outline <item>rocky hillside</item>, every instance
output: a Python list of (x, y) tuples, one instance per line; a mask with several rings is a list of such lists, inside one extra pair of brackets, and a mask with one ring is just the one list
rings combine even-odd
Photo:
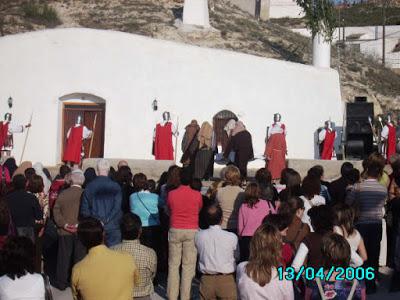
[[(292, 32), (275, 22), (258, 22), (248, 15), (230, 4), (225, 0), (210, 0), (212, 8), (210, 12), (210, 21), (215, 30), (206, 32), (185, 33), (177, 29), (174, 25), (175, 20), (181, 17), (183, 9), (183, 0), (42, 0), (32, 1), (10, 0), (0, 2), (0, 29), (3, 35), (55, 27), (83, 27), (116, 30), (150, 36), (157, 38), (177, 41), (196, 45), (233, 50), (260, 56), (279, 59), (308, 64), (311, 58), (311, 40)], [(341, 79), (343, 101), (351, 101), (355, 95), (366, 95), (370, 99), (374, 101), (377, 113), (391, 111), (400, 112), (400, 76), (370, 59), (354, 51), (334, 46), (332, 49), (333, 61), (332, 67), (338, 69)]]

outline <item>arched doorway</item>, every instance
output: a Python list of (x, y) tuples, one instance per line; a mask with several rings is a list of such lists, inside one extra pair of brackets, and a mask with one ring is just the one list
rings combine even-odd
[(238, 117), (232, 112), (228, 110), (223, 110), (214, 115), (213, 120), (213, 124), (216, 141), (216, 145), (222, 147), (222, 151), (224, 151), (226, 146), (227, 146), (228, 138), (227, 134), (224, 129), (225, 125), (227, 124), (229, 120), (233, 119), (238, 122)]
[(61, 158), (62, 158), (66, 143), (68, 130), (75, 125), (78, 116), (81, 116), (83, 125), (93, 131), (93, 134), (91, 139), (84, 140), (83, 145), (85, 155), (84, 158), (100, 158), (104, 156), (104, 144), (105, 122), (105, 114), (106, 104), (104, 99), (94, 95), (83, 93), (74, 93), (72, 94), (66, 95), (60, 98), (62, 102), (62, 118), (61, 135), (62, 141)]

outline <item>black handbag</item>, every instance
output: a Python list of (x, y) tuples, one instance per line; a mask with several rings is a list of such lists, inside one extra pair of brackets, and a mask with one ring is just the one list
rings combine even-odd
[(45, 291), (45, 300), (52, 300), (54, 299), (52, 293), (49, 279), (47, 275), (43, 273), (40, 275), (42, 275), (44, 283)]

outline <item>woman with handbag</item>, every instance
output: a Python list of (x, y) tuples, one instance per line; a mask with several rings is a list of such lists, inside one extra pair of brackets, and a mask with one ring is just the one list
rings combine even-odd
[(161, 239), (161, 230), (159, 214), (159, 208), (163, 206), (161, 198), (157, 194), (149, 192), (147, 177), (142, 173), (134, 174), (133, 181), (135, 192), (130, 195), (130, 208), (131, 212), (139, 216), (142, 223), (142, 233), (140, 239), (142, 244), (155, 250), (157, 254), (159, 254)]

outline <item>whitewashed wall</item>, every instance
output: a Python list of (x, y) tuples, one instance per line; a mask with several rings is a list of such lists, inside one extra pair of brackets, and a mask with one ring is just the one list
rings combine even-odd
[(304, 13), (303, 13), (301, 8), (297, 4), (295, 0), (270, 0), (270, 9), (269, 14), (270, 18), (286, 18), (284, 17), (293, 18), (300, 18), (304, 16)]
[[(105, 158), (132, 158), (151, 159), (151, 138), (157, 113), (152, 112), (151, 103), (155, 97), (159, 100), (159, 111), (170, 110), (175, 117), (179, 116), (181, 138), (184, 132), (183, 127), (195, 117), (200, 123), (205, 120), (211, 121), (214, 114), (223, 109), (228, 109), (238, 114), (252, 134), (256, 154), (263, 154), (266, 126), (270, 124), (274, 112), (281, 112), (288, 129), (289, 158), (313, 158), (313, 133), (329, 117), (339, 126), (342, 122), (342, 108), (338, 73), (330, 69), (323, 70), (304, 65), (221, 50), (203, 48), (118, 32), (87, 29), (56, 29), (9, 36), (0, 38), (0, 112), (7, 112), (7, 98), (11, 95), (14, 99), (13, 113), (16, 121), (26, 123), (33, 110), (33, 122), (24, 159), (43, 162), (48, 165), (60, 162), (61, 144), (61, 97), (73, 93), (89, 93), (105, 99), (106, 103)], [(19, 160), (24, 139), (24, 134), (15, 135), (15, 157)]]

